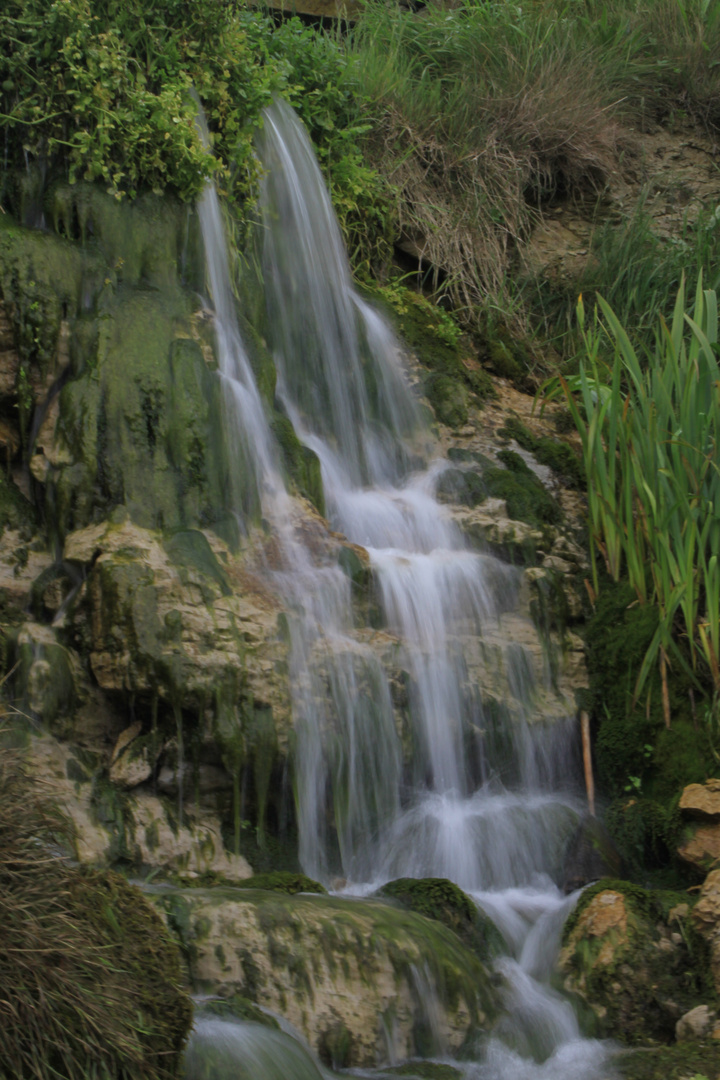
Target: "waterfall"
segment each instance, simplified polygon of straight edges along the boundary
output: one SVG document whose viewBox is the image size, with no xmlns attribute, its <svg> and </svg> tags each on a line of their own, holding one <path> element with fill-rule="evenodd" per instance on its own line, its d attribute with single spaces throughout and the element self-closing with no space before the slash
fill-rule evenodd
<svg viewBox="0 0 720 1080">
<path fill-rule="evenodd" d="M 507 987 L 508 1021 L 473 1074 L 485 1080 L 550 1077 L 571 1080 L 581 1068 L 589 1080 L 606 1066 L 603 1045 L 581 1039 L 571 1006 L 545 985 L 568 902 L 552 881 L 581 810 L 576 791 L 576 729 L 567 704 L 558 699 L 555 723 L 534 722 L 535 699 L 545 687 L 524 643 L 535 632 L 515 612 L 521 572 L 469 546 L 434 491 L 445 464 L 434 450 L 402 373 L 397 344 L 381 317 L 355 291 L 332 205 L 306 134 L 290 107 L 278 102 L 266 111 L 258 148 L 263 174 L 260 202 L 268 335 L 277 370 L 277 396 L 300 438 L 320 459 L 330 527 L 368 551 L 384 626 L 380 634 L 355 624 L 350 580 L 334 558 L 305 545 L 294 502 L 283 487 L 274 442 L 242 345 L 228 280 L 228 259 L 217 198 L 209 185 L 199 208 L 216 320 L 220 372 L 228 387 L 228 424 L 243 460 L 250 460 L 264 515 L 277 541 L 274 561 L 263 570 L 289 613 L 291 645 L 290 678 L 297 743 L 295 780 L 301 859 L 305 872 L 329 883 L 338 875 L 349 893 L 364 895 L 395 876 L 448 876 L 472 895 L 502 930 L 512 952 L 500 965 Z M 393 670 L 404 677 L 404 738 L 398 728 Z"/>
</svg>

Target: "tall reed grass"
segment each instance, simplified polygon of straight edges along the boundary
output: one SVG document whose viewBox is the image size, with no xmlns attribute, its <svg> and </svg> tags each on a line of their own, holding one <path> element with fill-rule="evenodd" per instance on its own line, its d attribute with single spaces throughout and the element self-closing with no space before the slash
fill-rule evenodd
<svg viewBox="0 0 720 1080">
<path fill-rule="evenodd" d="M 642 692 L 653 665 L 659 661 L 666 726 L 670 725 L 667 666 L 673 662 L 686 666 L 699 681 L 720 696 L 720 460 L 717 443 L 720 435 L 720 366 L 718 362 L 718 307 L 716 290 L 704 289 L 700 274 L 693 304 L 686 310 L 685 283 L 680 284 L 670 325 L 661 318 L 649 366 L 642 363 L 617 315 L 601 296 L 592 321 L 587 321 L 582 296 L 577 305 L 577 316 L 586 354 L 574 379 L 559 377 L 546 386 L 546 397 L 564 394 L 581 439 L 588 486 L 589 517 L 594 587 L 599 588 L 598 556 L 615 582 L 625 573 L 640 603 L 656 603 L 660 615 L 657 630 L 645 655 L 635 687 L 636 700 Z M 601 359 L 603 339 L 610 340 L 614 355 L 609 371 Z"/>
</svg>

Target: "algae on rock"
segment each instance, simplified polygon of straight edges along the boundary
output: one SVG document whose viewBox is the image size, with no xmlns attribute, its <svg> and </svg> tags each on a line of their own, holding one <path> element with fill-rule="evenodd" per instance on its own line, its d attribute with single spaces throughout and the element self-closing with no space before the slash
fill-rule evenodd
<svg viewBox="0 0 720 1080">
<path fill-rule="evenodd" d="M 324 896 L 228 889 L 169 891 L 157 888 L 150 893 L 184 948 L 194 988 L 204 992 L 237 993 L 286 1017 L 327 1060 L 339 1054 L 341 1030 L 346 1051 L 343 1066 L 368 1066 L 395 1054 L 396 1058 L 456 1051 L 476 1033 L 489 1029 L 498 1012 L 497 995 L 485 968 L 451 931 L 434 921 L 372 901 L 342 900 Z M 434 1045 L 429 1009 L 438 1006 L 440 1046 Z"/>
</svg>

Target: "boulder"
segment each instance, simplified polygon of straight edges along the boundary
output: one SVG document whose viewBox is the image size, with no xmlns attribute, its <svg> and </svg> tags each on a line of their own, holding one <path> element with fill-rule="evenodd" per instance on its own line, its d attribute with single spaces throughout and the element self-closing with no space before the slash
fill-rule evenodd
<svg viewBox="0 0 720 1080">
<path fill-rule="evenodd" d="M 154 890 L 154 900 L 183 945 L 195 991 L 226 996 L 238 994 L 287 1018 L 322 1056 L 346 1067 L 366 1067 L 407 1057 L 454 1053 L 474 1034 L 490 1027 L 498 1011 L 496 992 L 482 963 L 447 929 L 433 920 L 374 901 L 343 900 L 325 896 L 228 889 Z"/>
<path fill-rule="evenodd" d="M 684 788 L 679 804 L 679 808 L 685 820 L 684 838 L 678 849 L 678 854 L 683 860 L 696 868 L 707 872 L 720 864 L 720 779 L 713 778 L 702 784 L 691 784 Z"/>
<path fill-rule="evenodd" d="M 626 882 L 604 881 L 586 890 L 566 925 L 559 963 L 566 991 L 581 997 L 595 1014 L 597 1031 L 635 1046 L 648 1041 L 668 1043 L 674 1041 L 676 1025 L 682 1016 L 712 996 L 713 989 L 706 978 L 702 959 L 704 948 L 683 905 L 676 905 L 670 912 L 664 909 L 659 895 Z"/>
<path fill-rule="evenodd" d="M 716 1014 L 705 1005 L 700 1005 L 683 1015 L 676 1025 L 676 1038 L 678 1042 L 702 1039 L 708 1035 L 713 1028 Z"/>
</svg>

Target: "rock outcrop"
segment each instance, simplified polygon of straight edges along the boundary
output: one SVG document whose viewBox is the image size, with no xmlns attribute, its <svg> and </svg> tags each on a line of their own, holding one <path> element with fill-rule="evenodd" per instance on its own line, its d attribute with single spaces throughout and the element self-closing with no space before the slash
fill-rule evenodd
<svg viewBox="0 0 720 1080">
<path fill-rule="evenodd" d="M 708 871 L 720 864 L 720 779 L 710 779 L 703 784 L 690 784 L 683 790 L 679 805 L 685 824 L 683 840 L 678 849 L 678 854 L 684 861 L 701 870 Z"/>
<path fill-rule="evenodd" d="M 659 895 L 625 882 L 601 882 L 586 891 L 566 925 L 559 962 L 566 990 L 581 997 L 595 1014 L 598 1031 L 635 1045 L 648 1041 L 669 1043 L 675 1040 L 676 1025 L 686 1013 L 702 1004 L 714 1003 L 714 989 L 707 977 L 703 959 L 705 952 L 701 939 L 695 932 L 695 915 L 690 917 L 687 903 L 664 910 Z"/>
<path fill-rule="evenodd" d="M 302 1033 L 316 1051 L 325 1057 L 329 1046 L 345 1045 L 342 1066 L 367 1066 L 408 1057 L 455 1052 L 478 1033 L 489 1029 L 498 1012 L 496 993 L 483 965 L 449 930 L 434 921 L 372 901 L 356 901 L 301 894 L 290 897 L 256 890 L 202 889 L 163 891 L 160 887 L 150 894 L 180 941 L 187 957 L 191 981 L 196 991 L 225 995 L 239 994 L 285 1017 Z"/>
</svg>

